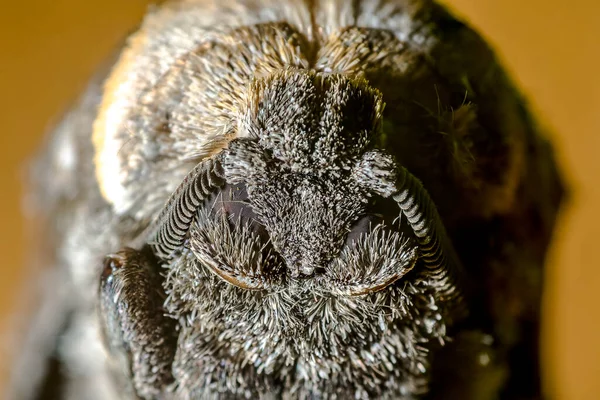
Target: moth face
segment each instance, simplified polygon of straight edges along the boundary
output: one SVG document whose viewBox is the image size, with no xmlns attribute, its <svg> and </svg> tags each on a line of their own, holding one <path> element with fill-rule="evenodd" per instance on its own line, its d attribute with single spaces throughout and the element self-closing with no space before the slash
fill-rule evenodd
<svg viewBox="0 0 600 400">
<path fill-rule="evenodd" d="M 380 187 L 385 185 L 385 176 L 394 174 L 394 165 L 389 157 L 372 149 L 378 134 L 381 103 L 379 96 L 364 83 L 333 75 L 324 75 L 302 72 L 287 72 L 254 83 L 241 126 L 245 137 L 232 141 L 221 156 L 225 182 L 198 211 L 197 221 L 191 232 L 191 247 L 202 264 L 230 283 L 246 289 L 280 288 L 289 279 L 312 279 L 311 284 L 336 293 L 359 294 L 381 290 L 412 269 L 416 259 L 416 248 L 409 235 L 401 232 L 398 206 L 383 198 Z"/>
<path fill-rule="evenodd" d="M 222 151 L 199 162 L 177 188 L 159 216 L 148 247 L 164 269 L 164 308 L 170 321 L 177 321 L 177 344 L 166 349 L 168 362 L 161 364 L 167 377 L 172 372 L 176 394 L 194 393 L 191 398 L 201 397 L 215 381 L 235 388 L 236 393 L 258 393 L 284 382 L 291 394 L 298 390 L 321 392 L 327 387 L 354 387 L 354 381 L 372 389 L 423 373 L 428 355 L 424 343 L 445 338 L 447 322 L 462 312 L 462 297 L 454 276 L 457 262 L 436 210 L 420 182 L 379 148 L 382 102 L 379 94 L 364 81 L 333 74 L 286 70 L 252 82 L 244 107 L 240 109 L 237 134 Z M 124 260 L 113 258 L 102 287 L 105 325 L 123 327 L 153 325 L 115 311 L 124 305 L 115 294 L 130 286 L 144 295 L 157 288 L 134 281 L 124 282 L 136 259 L 125 255 Z M 146 365 L 146 349 L 136 352 L 142 367 L 133 368 L 139 388 L 158 386 L 152 375 L 144 373 L 155 367 Z M 146 331 L 155 331 L 148 326 L 132 339 L 110 332 L 106 335 L 128 344 L 147 343 Z M 140 305 L 148 315 L 156 314 L 154 303 Z M 237 380 L 239 375 L 256 379 Z M 397 355 L 405 353 L 408 363 Z"/>
</svg>

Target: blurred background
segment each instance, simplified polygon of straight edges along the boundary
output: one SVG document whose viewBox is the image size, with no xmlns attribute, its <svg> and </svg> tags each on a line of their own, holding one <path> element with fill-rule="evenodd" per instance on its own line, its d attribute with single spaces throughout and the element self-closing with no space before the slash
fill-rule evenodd
<svg viewBox="0 0 600 400">
<path fill-rule="evenodd" d="M 599 399 L 600 395 L 600 270 L 595 240 L 600 237 L 600 213 L 596 207 L 600 201 L 600 123 L 600 1 L 594 0 L 447 0 L 446 4 L 477 28 L 496 48 L 506 67 L 527 96 L 543 125 L 547 127 L 557 148 L 558 158 L 572 193 L 559 222 L 547 270 L 543 347 L 545 387 L 551 399 Z M 3 0 L 0 16 L 0 189 L 0 336 L 0 377 L 0 392 L 10 366 L 8 358 L 8 328 L 16 325 L 14 311 L 19 301 L 23 301 L 22 291 L 27 273 L 23 266 L 27 251 L 21 212 L 23 164 L 38 146 L 44 133 L 76 97 L 98 65 L 137 24 L 151 2 L 142 0 L 34 0 L 18 2 Z"/>
</svg>

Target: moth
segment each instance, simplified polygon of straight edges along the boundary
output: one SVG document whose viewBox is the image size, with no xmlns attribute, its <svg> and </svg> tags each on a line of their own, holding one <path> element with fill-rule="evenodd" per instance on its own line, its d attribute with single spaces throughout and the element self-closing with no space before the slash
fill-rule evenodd
<svg viewBox="0 0 600 400">
<path fill-rule="evenodd" d="M 34 321 L 14 386 L 14 398 L 121 399 L 541 399 L 538 347 L 544 260 L 564 191 L 550 145 L 492 50 L 477 33 L 438 4 L 427 0 L 301 1 L 188 0 L 168 2 L 152 10 L 105 73 L 99 75 L 50 136 L 31 169 L 31 194 L 38 221 L 40 259 L 52 269 L 45 306 Z"/>
</svg>

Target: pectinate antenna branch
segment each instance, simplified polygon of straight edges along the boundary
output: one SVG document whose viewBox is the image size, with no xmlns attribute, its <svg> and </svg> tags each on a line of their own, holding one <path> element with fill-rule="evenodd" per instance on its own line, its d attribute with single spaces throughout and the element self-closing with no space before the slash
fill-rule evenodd
<svg viewBox="0 0 600 400">
<path fill-rule="evenodd" d="M 175 251 L 183 246 L 197 210 L 206 199 L 214 192 L 225 184 L 223 169 L 219 158 L 210 158 L 199 163 L 185 178 L 169 199 L 156 221 L 152 226 L 149 233 L 149 243 L 155 255 L 162 259 L 170 259 Z"/>
<path fill-rule="evenodd" d="M 435 287 L 439 295 L 444 299 L 459 303 L 462 302 L 461 288 L 463 289 L 461 280 L 462 272 L 462 266 L 452 244 L 449 239 L 447 233 L 436 208 L 428 193 L 419 180 L 403 167 L 398 167 L 397 192 L 391 196 L 397 203 L 413 231 L 419 246 L 420 257 L 432 280 L 431 284 Z"/>
</svg>

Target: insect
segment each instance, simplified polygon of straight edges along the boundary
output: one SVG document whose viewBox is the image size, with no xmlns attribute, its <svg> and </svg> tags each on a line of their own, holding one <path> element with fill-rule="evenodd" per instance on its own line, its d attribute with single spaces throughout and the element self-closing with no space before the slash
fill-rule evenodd
<svg viewBox="0 0 600 400">
<path fill-rule="evenodd" d="M 563 191 L 551 148 L 488 45 L 475 32 L 434 2 L 423 0 L 214 2 L 192 0 L 166 3 L 149 14 L 106 74 L 96 79 L 52 135 L 32 169 L 32 189 L 50 249 L 44 262 L 54 265 L 59 289 L 53 290 L 55 324 L 39 333 L 46 338 L 27 351 L 53 355 L 63 378 L 42 385 L 16 384 L 20 398 L 47 397 L 50 383 L 60 382 L 61 397 L 95 399 L 199 399 L 222 398 L 344 399 L 348 398 L 453 399 L 539 398 L 538 334 L 544 259 Z M 30 361 L 31 371 L 44 369 L 43 356 Z"/>
</svg>

